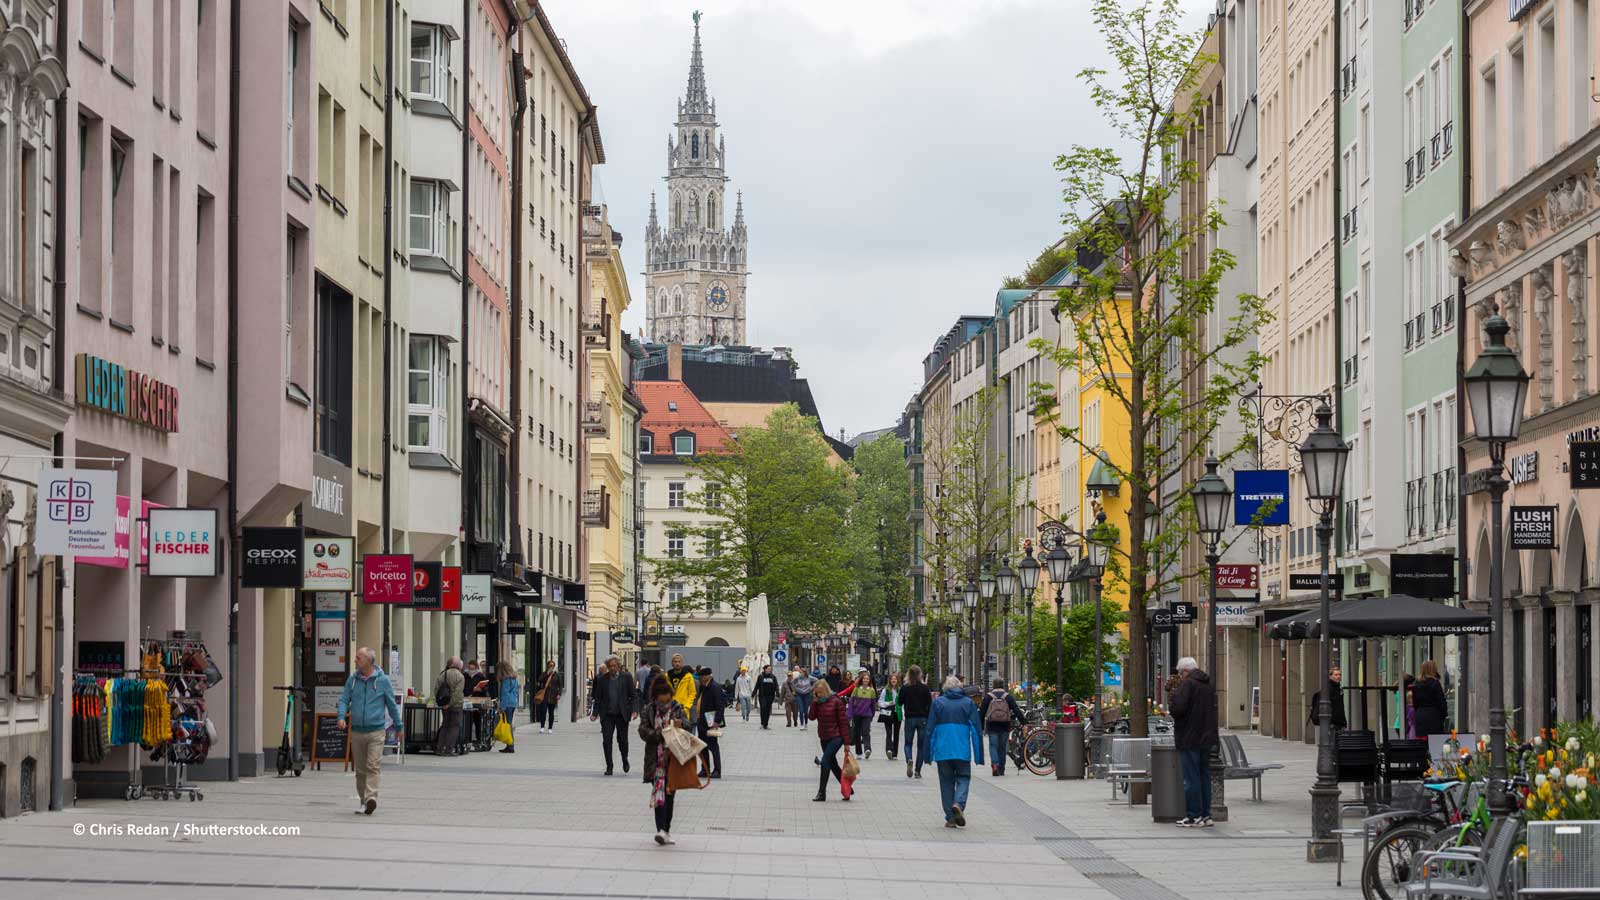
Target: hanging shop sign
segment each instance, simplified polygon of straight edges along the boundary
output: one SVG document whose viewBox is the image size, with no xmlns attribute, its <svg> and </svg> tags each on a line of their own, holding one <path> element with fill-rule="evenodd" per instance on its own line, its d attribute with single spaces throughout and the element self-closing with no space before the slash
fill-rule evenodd
<svg viewBox="0 0 1600 900">
<path fill-rule="evenodd" d="M 1193 624 L 1197 619 L 1197 603 L 1181 602 L 1170 603 L 1170 609 L 1173 623 L 1178 625 Z"/>
<path fill-rule="evenodd" d="M 411 606 L 416 610 L 437 611 L 441 610 L 442 591 L 442 562 L 413 562 L 413 569 Z"/>
<path fill-rule="evenodd" d="M 1395 553 L 1390 555 L 1390 585 L 1392 593 L 1403 594 L 1430 599 L 1446 599 L 1455 595 L 1455 556 L 1445 554 Z"/>
<path fill-rule="evenodd" d="M 1494 469 L 1484 468 L 1463 473 L 1460 478 L 1460 491 L 1462 495 L 1468 496 L 1489 491 L 1491 480 L 1495 473 Z"/>
<path fill-rule="evenodd" d="M 349 592 L 354 590 L 354 539 L 349 537 L 309 537 L 304 539 L 301 559 L 303 563 L 300 585 L 303 590 Z"/>
<path fill-rule="evenodd" d="M 1591 489 L 1600 488 L 1600 442 L 1575 442 L 1569 444 L 1571 489 Z"/>
<path fill-rule="evenodd" d="M 363 576 L 362 580 L 363 600 L 368 603 L 407 604 L 412 603 L 412 583 L 413 573 L 412 556 L 408 554 L 368 554 L 362 560 Z"/>
<path fill-rule="evenodd" d="M 1215 568 L 1215 587 L 1220 590 L 1254 590 L 1258 588 L 1258 566 L 1254 564 L 1218 564 Z"/>
<path fill-rule="evenodd" d="M 1511 21 L 1516 21 L 1532 10 L 1541 0 L 1508 0 L 1508 19 Z"/>
<path fill-rule="evenodd" d="M 178 433 L 178 389 L 150 376 L 87 353 L 78 353 L 75 364 L 77 404 L 128 420 L 162 432 Z"/>
<path fill-rule="evenodd" d="M 1321 587 L 1321 580 L 1318 573 L 1291 573 L 1289 577 L 1289 584 L 1290 590 L 1304 590 L 1319 591 Z M 1343 583 L 1343 573 L 1330 573 L 1327 577 L 1330 591 L 1342 591 Z"/>
<path fill-rule="evenodd" d="M 303 571 L 301 559 L 304 548 L 303 530 L 295 527 L 244 527 L 242 531 L 242 553 L 239 565 L 242 586 L 248 588 L 288 588 L 297 589 L 301 588 Z"/>
<path fill-rule="evenodd" d="M 492 614 L 492 575 L 484 574 L 462 574 L 460 581 L 460 607 L 458 611 L 461 615 L 487 616 Z"/>
<path fill-rule="evenodd" d="M 462 604 L 462 569 L 458 566 L 443 566 L 441 570 L 440 585 L 441 609 L 448 612 L 459 612 Z"/>
<path fill-rule="evenodd" d="M 332 592 L 317 592 L 314 597 L 315 655 L 315 672 L 345 674 L 348 667 L 348 629 L 347 598 L 344 593 Z"/>
<path fill-rule="evenodd" d="M 329 534 L 351 534 L 353 530 L 351 475 L 350 467 L 320 453 L 313 452 L 312 457 L 311 495 L 301 505 L 302 523 L 305 527 Z"/>
<path fill-rule="evenodd" d="M 105 674 L 114 677 L 121 677 L 125 668 L 125 643 L 121 641 L 79 641 L 76 668 L 79 671 Z"/>
<path fill-rule="evenodd" d="M 127 569 L 130 556 L 131 533 L 137 533 L 138 556 L 136 565 L 143 566 L 148 563 L 148 542 L 149 536 L 148 519 L 151 509 L 163 508 L 161 504 L 141 500 L 139 516 L 131 515 L 132 501 L 126 495 L 118 495 L 116 503 L 116 530 L 113 554 L 108 556 L 78 556 L 76 561 L 81 564 L 123 569 Z"/>
<path fill-rule="evenodd" d="M 629 629 L 620 629 L 615 631 L 611 632 L 611 638 L 614 644 L 632 644 L 636 643 L 636 636 L 635 632 Z"/>
<path fill-rule="evenodd" d="M 116 547 L 116 472 L 107 470 L 80 470 L 44 468 L 40 470 L 37 489 L 43 508 L 36 517 L 34 548 L 39 555 L 74 555 L 81 554 L 114 556 Z"/>
<path fill-rule="evenodd" d="M 1509 481 L 1513 486 L 1532 482 L 1537 480 L 1539 472 L 1539 456 L 1538 451 L 1530 451 L 1507 460 L 1506 467 Z"/>
<path fill-rule="evenodd" d="M 1172 612 L 1168 610 L 1158 609 L 1151 612 L 1150 619 L 1150 626 L 1152 631 L 1156 633 L 1167 633 L 1176 631 L 1178 625 L 1174 620 Z"/>
<path fill-rule="evenodd" d="M 151 510 L 149 516 L 149 556 L 147 574 L 156 577 L 214 577 L 220 573 L 220 547 L 217 538 L 218 511 L 214 509 L 202 508 L 160 508 Z"/>
<path fill-rule="evenodd" d="M 1510 548 L 1516 550 L 1556 550 L 1556 524 L 1558 506 L 1511 506 L 1510 511 Z"/>
<path fill-rule="evenodd" d="M 1108 662 L 1105 666 L 1102 683 L 1105 688 L 1121 688 L 1123 685 L 1123 668 L 1121 663 L 1117 662 Z"/>
<path fill-rule="evenodd" d="M 1290 524 L 1288 499 L 1289 489 L 1289 470 L 1240 470 L 1234 472 L 1235 484 L 1235 497 L 1234 504 L 1236 525 L 1284 526 Z"/>
<path fill-rule="evenodd" d="M 1219 627 L 1252 627 L 1255 623 L 1256 607 L 1249 604 L 1231 603 L 1218 603 L 1216 610 L 1216 622 Z"/>
</svg>

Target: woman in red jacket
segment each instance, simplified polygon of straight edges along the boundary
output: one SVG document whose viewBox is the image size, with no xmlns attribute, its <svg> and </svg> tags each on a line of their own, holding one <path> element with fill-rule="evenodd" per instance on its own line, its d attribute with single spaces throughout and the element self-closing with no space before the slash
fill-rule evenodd
<svg viewBox="0 0 1600 900">
<path fill-rule="evenodd" d="M 844 800 L 848 802 L 853 791 L 844 785 L 842 768 L 838 760 L 838 755 L 850 734 L 850 725 L 844 696 L 835 692 L 825 681 L 819 681 L 815 687 L 810 719 L 818 724 L 817 732 L 821 746 L 821 753 L 818 760 L 821 769 L 817 795 L 812 799 L 816 802 L 826 802 L 826 786 L 830 773 L 840 782 Z"/>
</svg>

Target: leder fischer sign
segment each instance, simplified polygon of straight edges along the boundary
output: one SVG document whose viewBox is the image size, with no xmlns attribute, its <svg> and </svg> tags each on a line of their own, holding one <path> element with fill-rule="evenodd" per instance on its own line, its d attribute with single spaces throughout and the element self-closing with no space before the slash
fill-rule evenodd
<svg viewBox="0 0 1600 900">
<path fill-rule="evenodd" d="M 1253 564 L 1217 564 L 1215 572 L 1215 587 L 1220 590 L 1254 590 L 1258 588 L 1258 566 Z"/>
</svg>

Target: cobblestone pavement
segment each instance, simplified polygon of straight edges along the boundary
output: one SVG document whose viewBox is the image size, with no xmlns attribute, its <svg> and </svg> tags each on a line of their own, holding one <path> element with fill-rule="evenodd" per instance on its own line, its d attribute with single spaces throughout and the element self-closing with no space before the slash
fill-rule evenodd
<svg viewBox="0 0 1600 900">
<path fill-rule="evenodd" d="M 944 829 L 934 771 L 915 781 L 879 750 L 867 761 L 853 802 L 814 803 L 816 735 L 776 725 L 766 732 L 734 719 L 723 739 L 724 779 L 678 798 L 673 847 L 655 846 L 646 789 L 636 773 L 603 778 L 597 725 L 579 721 L 545 736 L 523 723 L 516 754 L 482 753 L 449 760 L 417 755 L 384 767 L 380 807 L 373 818 L 354 815 L 353 777 L 337 771 L 308 772 L 300 779 L 272 777 L 206 785 L 204 802 L 90 801 L 68 811 L 0 821 L 0 896 L 170 898 L 188 886 L 211 896 L 333 896 L 354 891 L 446 896 L 742 898 L 928 898 L 1062 897 L 1087 900 L 1316 900 L 1359 897 L 1351 865 L 1343 889 L 1334 888 L 1334 868 L 1303 863 L 1312 753 L 1303 746 L 1245 737 L 1250 756 L 1286 762 L 1289 769 L 1267 775 L 1264 803 L 1234 800 L 1234 821 L 1206 831 L 1152 824 L 1149 809 L 1112 801 L 1100 782 L 1065 782 L 1014 772 L 999 780 L 976 766 L 966 829 Z M 298 826 L 298 836 L 184 835 L 185 825 Z M 165 827 L 170 834 L 127 834 L 134 825 Z M 96 833 L 119 825 L 122 835 Z"/>
</svg>

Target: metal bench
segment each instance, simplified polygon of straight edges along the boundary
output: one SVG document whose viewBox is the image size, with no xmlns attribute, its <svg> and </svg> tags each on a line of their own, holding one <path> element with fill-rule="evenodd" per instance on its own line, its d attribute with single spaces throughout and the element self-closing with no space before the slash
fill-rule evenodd
<svg viewBox="0 0 1600 900">
<path fill-rule="evenodd" d="M 1132 784 L 1150 784 L 1151 739 L 1120 737 L 1113 740 L 1110 761 L 1104 776 L 1111 786 L 1111 798 L 1115 800 L 1119 789 L 1126 794 L 1130 805 L 1133 799 Z"/>
<path fill-rule="evenodd" d="M 1253 764 L 1248 761 L 1241 739 L 1237 735 L 1225 734 L 1221 736 L 1222 742 L 1222 757 L 1225 780 L 1249 780 L 1252 784 L 1252 801 L 1262 802 L 1261 777 L 1267 771 L 1285 768 L 1281 763 L 1265 763 Z"/>
<path fill-rule="evenodd" d="M 1510 900 L 1517 896 L 1519 868 L 1514 858 L 1522 822 L 1516 817 L 1495 819 L 1481 847 L 1459 846 L 1437 851 L 1423 850 L 1413 856 L 1412 879 L 1405 887 L 1408 900 L 1448 896 L 1459 900 Z"/>
</svg>

